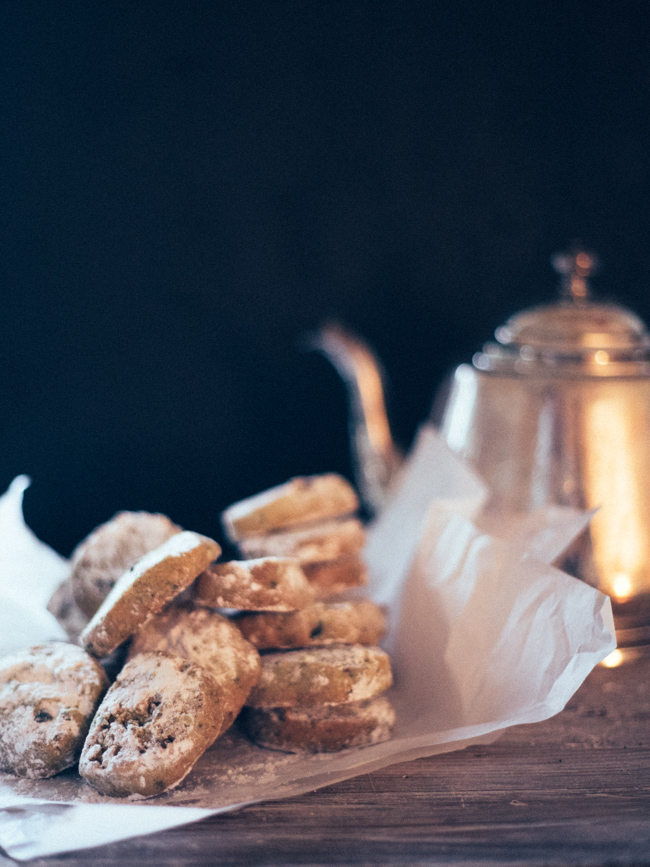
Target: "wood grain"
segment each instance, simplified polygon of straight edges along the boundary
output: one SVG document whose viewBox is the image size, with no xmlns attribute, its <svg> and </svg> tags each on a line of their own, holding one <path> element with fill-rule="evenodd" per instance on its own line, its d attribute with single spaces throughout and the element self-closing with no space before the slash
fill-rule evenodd
<svg viewBox="0 0 650 867">
<path fill-rule="evenodd" d="M 193 865 L 387 865 L 502 865 L 650 865 L 650 662 L 649 658 L 614 669 L 597 668 L 562 713 L 543 723 L 511 729 L 494 745 L 396 765 L 294 799 L 267 803 L 174 830 L 91 850 L 30 862 L 37 867 L 76 867 L 91 863 L 96 867 L 131 867 L 154 864 L 164 867 L 189 867 Z"/>
</svg>

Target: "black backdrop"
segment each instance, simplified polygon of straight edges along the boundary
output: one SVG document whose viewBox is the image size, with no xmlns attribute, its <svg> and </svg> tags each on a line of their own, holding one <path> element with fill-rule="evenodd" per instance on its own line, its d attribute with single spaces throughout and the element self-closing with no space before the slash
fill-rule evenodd
<svg viewBox="0 0 650 867">
<path fill-rule="evenodd" d="M 331 469 L 350 475 L 344 390 L 324 359 L 297 351 L 298 338 L 327 318 L 338 317 L 374 343 L 392 378 L 391 407 L 396 437 L 407 446 L 419 420 L 427 415 L 435 386 L 457 362 L 468 359 L 509 313 L 555 294 L 548 255 L 577 237 L 599 252 L 605 265 L 596 287 L 650 319 L 649 122 L 650 51 L 646 3 L 624 0 L 527 4 L 404 0 L 318 2 L 134 0 L 100 3 L 5 0 L 0 6 L 1 121 L 0 244 L 0 488 L 21 471 L 34 477 L 24 508 L 36 533 L 67 554 L 80 537 L 120 508 L 162 510 L 188 528 L 218 534 L 218 513 L 228 502 L 295 475 Z"/>
</svg>

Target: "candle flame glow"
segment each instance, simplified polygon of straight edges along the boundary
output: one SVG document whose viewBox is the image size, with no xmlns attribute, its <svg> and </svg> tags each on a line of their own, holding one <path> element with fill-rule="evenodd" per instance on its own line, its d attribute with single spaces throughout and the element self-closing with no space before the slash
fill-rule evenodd
<svg viewBox="0 0 650 867">
<path fill-rule="evenodd" d="M 614 668 L 619 666 L 623 661 L 624 657 L 622 651 L 618 649 L 614 649 L 606 658 L 602 660 L 601 665 L 608 668 Z"/>
<path fill-rule="evenodd" d="M 629 575 L 624 573 L 618 573 L 613 577 L 612 586 L 612 590 L 614 595 L 618 601 L 624 601 L 628 599 L 632 591 L 632 581 Z"/>
</svg>

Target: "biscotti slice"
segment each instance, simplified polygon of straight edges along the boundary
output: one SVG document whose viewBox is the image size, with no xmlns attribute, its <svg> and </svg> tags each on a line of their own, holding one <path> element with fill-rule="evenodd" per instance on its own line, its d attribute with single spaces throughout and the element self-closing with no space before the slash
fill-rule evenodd
<svg viewBox="0 0 650 867">
<path fill-rule="evenodd" d="M 392 675 L 388 655 L 378 647 L 368 647 L 360 645 L 336 645 L 330 647 L 296 650 L 264 654 L 261 658 L 261 673 L 257 684 L 252 690 L 246 702 L 247 706 L 271 708 L 282 707 L 309 707 L 338 704 L 365 700 L 383 693 L 392 684 Z"/>
<path fill-rule="evenodd" d="M 92 718 L 103 694 L 108 687 L 108 679 L 100 664 L 79 647 L 62 642 L 51 642 L 9 655 L 0 660 L 0 770 L 24 777 L 35 778 L 50 777 L 76 764 Z"/>
<path fill-rule="evenodd" d="M 80 641 L 94 656 L 105 657 L 132 635 L 169 602 L 181 593 L 221 552 L 220 546 L 210 538 L 192 532 L 184 531 L 173 536 L 155 550 L 147 553 L 120 578 L 80 636 Z"/>
<path fill-rule="evenodd" d="M 385 618 L 381 608 L 369 599 L 336 603 L 318 602 L 299 611 L 284 613 L 271 612 L 242 614 L 233 621 L 245 638 L 260 650 L 291 649 L 330 645 L 336 643 L 376 645 L 385 633 Z"/>
<path fill-rule="evenodd" d="M 365 544 L 366 536 L 364 528 L 360 520 L 356 518 L 326 521 L 288 532 L 276 532 L 268 535 L 245 538 L 239 542 L 239 549 L 246 558 L 253 558 L 271 556 L 296 558 L 302 564 L 318 561 L 336 560 L 342 557 L 359 554 Z"/>
<path fill-rule="evenodd" d="M 357 495 L 349 483 L 341 475 L 330 473 L 319 475 L 294 478 L 285 483 L 234 504 L 222 513 L 222 522 L 227 534 L 233 542 L 252 536 L 259 536 L 298 525 L 351 514 L 357 511 L 359 507 Z"/>
<path fill-rule="evenodd" d="M 146 553 L 157 548 L 172 536 L 180 532 L 180 528 L 164 515 L 144 512 L 130 512 L 125 511 L 116 514 L 112 519 L 98 527 L 77 546 L 71 556 L 71 573 L 70 578 L 76 602 L 83 613 L 89 618 L 93 616 L 119 578 Z"/>
<path fill-rule="evenodd" d="M 303 564 L 303 570 L 313 590 L 317 600 L 324 600 L 353 588 L 364 586 L 368 583 L 368 570 L 363 560 L 358 555 L 331 561 Z"/>
<path fill-rule="evenodd" d="M 143 653 L 128 661 L 107 693 L 93 721 L 80 758 L 79 771 L 82 777 L 101 793 L 115 797 L 137 796 L 146 798 L 158 795 L 181 782 L 207 748 L 212 744 L 222 727 L 223 719 L 222 692 L 211 673 L 189 660 L 161 653 Z"/>
<path fill-rule="evenodd" d="M 192 590 L 193 600 L 199 605 L 216 608 L 226 608 L 257 611 L 290 611 L 302 608 L 314 602 L 314 592 L 297 561 L 289 558 L 268 557 L 244 561 L 234 561 L 212 564 L 201 574 Z"/>
<path fill-rule="evenodd" d="M 395 720 L 395 712 L 389 700 L 384 695 L 367 701 L 332 706 L 305 708 L 246 708 L 241 721 L 244 729 L 251 739 L 260 745 L 272 749 L 294 753 L 334 752 L 354 747 L 362 747 L 383 742 L 390 739 Z"/>
<path fill-rule="evenodd" d="M 229 619 L 210 609 L 195 607 L 188 603 L 182 604 L 172 603 L 136 633 L 129 648 L 129 659 L 145 652 L 164 652 L 187 659 L 211 672 L 222 691 L 224 707 L 224 718 L 220 734 L 230 726 L 241 709 L 251 689 L 258 679 L 260 670 L 260 660 L 258 652 Z"/>
</svg>

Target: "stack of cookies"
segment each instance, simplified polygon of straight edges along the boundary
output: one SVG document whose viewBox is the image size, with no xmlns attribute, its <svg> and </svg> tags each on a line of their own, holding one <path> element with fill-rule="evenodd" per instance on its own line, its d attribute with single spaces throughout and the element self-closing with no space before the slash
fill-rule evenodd
<svg viewBox="0 0 650 867">
<path fill-rule="evenodd" d="M 341 601 L 331 596 L 366 582 L 360 554 L 365 532 L 354 514 L 359 504 L 353 489 L 340 476 L 328 475 L 297 479 L 231 507 L 224 515 L 225 526 L 247 559 L 217 563 L 222 548 L 208 537 L 181 529 L 165 516 L 124 511 L 95 530 L 75 549 L 68 586 L 88 621 L 79 637 L 79 645 L 60 643 L 42 645 L 0 661 L 0 770 L 28 777 L 49 777 L 79 762 L 79 772 L 98 792 L 117 797 L 153 797 L 180 783 L 206 749 L 227 730 L 242 710 L 246 730 L 258 744 L 287 751 L 329 751 L 375 743 L 389 738 L 395 715 L 383 692 L 392 684 L 388 656 L 376 646 L 384 631 L 384 613 L 369 600 Z M 106 673 L 107 659 L 118 676 L 111 686 Z"/>
<path fill-rule="evenodd" d="M 198 604 L 236 609 L 239 613 L 234 621 L 246 639 L 261 652 L 261 676 L 249 694 L 241 721 L 250 737 L 263 746 L 291 752 L 324 752 L 381 742 L 389 738 L 394 721 L 394 710 L 383 693 L 392 683 L 389 658 L 377 645 L 385 629 L 383 611 L 370 600 L 337 601 L 334 596 L 366 582 L 366 570 L 360 555 L 365 539 L 364 529 L 355 515 L 359 502 L 351 486 L 340 476 L 331 474 L 296 479 L 231 506 L 223 515 L 224 528 L 247 560 L 211 564 L 194 585 L 194 599 Z"/>
<path fill-rule="evenodd" d="M 237 544 L 242 555 L 247 558 L 271 557 L 288 557 L 297 559 L 314 590 L 316 599 L 327 599 L 344 591 L 367 583 L 367 571 L 360 554 L 365 542 L 365 530 L 356 515 L 359 505 L 357 495 L 349 483 L 339 475 L 330 473 L 308 477 L 300 477 L 233 505 L 224 512 L 222 518 L 224 528 L 231 541 Z"/>
</svg>

